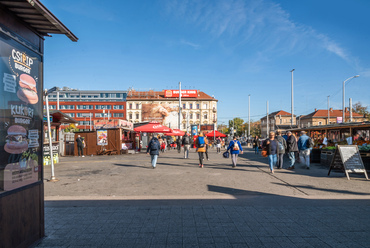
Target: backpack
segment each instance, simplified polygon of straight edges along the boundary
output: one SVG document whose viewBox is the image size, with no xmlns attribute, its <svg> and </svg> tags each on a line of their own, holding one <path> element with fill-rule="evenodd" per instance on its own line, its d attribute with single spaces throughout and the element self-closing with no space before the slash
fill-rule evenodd
<svg viewBox="0 0 370 248">
<path fill-rule="evenodd" d="M 150 150 L 154 151 L 152 150 L 158 150 L 158 146 L 156 142 L 152 140 L 150 147 Z"/>
<path fill-rule="evenodd" d="M 205 145 L 204 137 L 198 137 L 197 147 L 199 148 L 203 148 Z"/>
<path fill-rule="evenodd" d="M 233 148 L 233 150 L 239 150 L 239 146 L 237 141 L 234 141 Z"/>
<path fill-rule="evenodd" d="M 314 144 L 314 143 L 311 137 L 310 136 L 306 142 L 306 147 L 309 148 L 313 148 Z"/>
<path fill-rule="evenodd" d="M 188 144 L 190 144 L 190 141 L 189 136 L 185 136 L 184 138 L 184 142 L 183 143 L 187 145 Z"/>
<path fill-rule="evenodd" d="M 222 143 L 221 142 L 220 139 L 217 139 L 216 142 L 218 144 Z"/>
<path fill-rule="evenodd" d="M 283 151 L 285 149 L 283 144 L 281 143 L 283 142 L 278 141 L 279 151 Z"/>
</svg>

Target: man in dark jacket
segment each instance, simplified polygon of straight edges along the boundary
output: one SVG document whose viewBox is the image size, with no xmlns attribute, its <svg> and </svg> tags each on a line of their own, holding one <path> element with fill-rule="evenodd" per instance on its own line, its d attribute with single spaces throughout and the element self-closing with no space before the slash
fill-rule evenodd
<svg viewBox="0 0 370 248">
<path fill-rule="evenodd" d="M 191 144 L 190 136 L 189 138 L 187 131 L 183 137 L 182 142 L 182 143 L 184 146 L 184 157 L 185 159 L 189 158 L 190 142 Z"/>
<path fill-rule="evenodd" d="M 151 157 L 151 161 L 153 169 L 157 168 L 156 167 L 157 159 L 159 154 L 160 148 L 160 144 L 158 139 L 154 133 L 153 136 L 148 145 L 147 150 L 147 154 L 149 155 L 150 153 Z"/>
<path fill-rule="evenodd" d="M 287 169 L 291 170 L 294 169 L 295 159 L 295 153 L 298 152 L 298 148 L 297 141 L 294 135 L 289 131 L 287 133 L 288 138 L 287 141 L 287 153 L 290 161 L 290 165 Z"/>
<path fill-rule="evenodd" d="M 283 159 L 285 151 L 287 148 L 287 144 L 285 139 L 281 136 L 281 132 L 279 131 L 277 131 L 276 134 L 276 140 L 278 143 L 279 149 L 279 153 L 277 155 L 277 167 L 278 169 L 282 169 L 283 167 Z"/>
<path fill-rule="evenodd" d="M 277 161 L 277 156 L 279 153 L 279 147 L 278 143 L 275 139 L 275 133 L 271 131 L 270 133 L 269 131 L 269 138 L 264 141 L 263 146 L 264 147 L 267 149 L 267 153 L 269 162 L 270 171 L 273 175 L 274 171 L 274 166 L 276 165 Z"/>
<path fill-rule="evenodd" d="M 78 135 L 77 139 L 76 139 L 78 151 L 78 156 L 81 156 L 82 154 L 82 157 L 85 157 L 83 153 L 84 143 L 83 138 L 80 137 L 82 136 Z"/>
</svg>

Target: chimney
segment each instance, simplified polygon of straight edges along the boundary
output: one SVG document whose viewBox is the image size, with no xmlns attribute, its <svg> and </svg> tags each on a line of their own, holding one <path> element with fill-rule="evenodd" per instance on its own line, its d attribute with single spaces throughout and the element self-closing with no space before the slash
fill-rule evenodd
<svg viewBox="0 0 370 248">
<path fill-rule="evenodd" d="M 317 111 L 316 107 L 314 111 L 316 112 Z"/>
<path fill-rule="evenodd" d="M 329 108 L 329 111 L 332 112 L 333 110 L 333 108 Z"/>
</svg>

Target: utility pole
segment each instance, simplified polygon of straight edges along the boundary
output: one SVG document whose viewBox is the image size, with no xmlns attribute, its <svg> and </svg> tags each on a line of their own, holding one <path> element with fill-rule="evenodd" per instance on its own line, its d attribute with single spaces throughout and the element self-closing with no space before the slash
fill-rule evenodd
<svg viewBox="0 0 370 248">
<path fill-rule="evenodd" d="M 267 104 L 266 108 L 267 114 L 266 112 L 267 116 L 266 114 L 267 120 L 267 137 L 269 137 L 269 103 L 267 100 Z"/>
<path fill-rule="evenodd" d="M 350 117 L 350 122 L 354 121 L 352 119 L 352 98 L 349 98 L 349 109 L 350 113 L 349 111 Z"/>
<path fill-rule="evenodd" d="M 182 110 L 181 103 L 181 82 L 179 82 L 179 114 L 178 123 L 179 121 L 178 125 L 178 129 L 181 130 L 181 108 Z"/>
<path fill-rule="evenodd" d="M 293 73 L 295 69 L 293 69 L 289 72 L 291 72 L 291 127 L 293 127 L 293 123 L 294 109 L 294 98 L 293 83 Z"/>
<path fill-rule="evenodd" d="M 248 139 L 250 136 L 250 93 L 248 96 Z"/>
</svg>

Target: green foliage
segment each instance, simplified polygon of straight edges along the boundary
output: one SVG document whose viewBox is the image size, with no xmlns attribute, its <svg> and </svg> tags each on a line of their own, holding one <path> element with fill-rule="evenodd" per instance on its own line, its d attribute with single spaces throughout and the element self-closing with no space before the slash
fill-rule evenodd
<svg viewBox="0 0 370 248">
<path fill-rule="evenodd" d="M 353 112 L 363 115 L 365 115 L 368 121 L 369 119 L 370 121 L 370 112 L 368 110 L 368 106 L 362 106 L 361 102 L 356 102 L 358 103 L 353 104 Z"/>
</svg>

